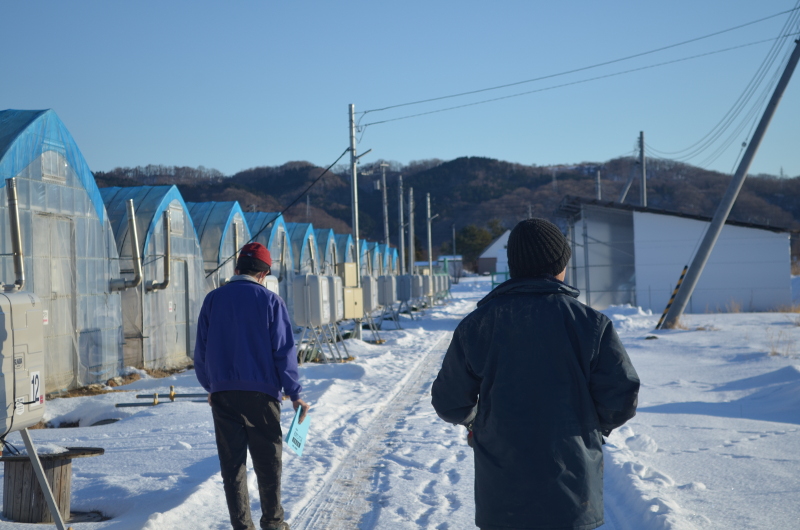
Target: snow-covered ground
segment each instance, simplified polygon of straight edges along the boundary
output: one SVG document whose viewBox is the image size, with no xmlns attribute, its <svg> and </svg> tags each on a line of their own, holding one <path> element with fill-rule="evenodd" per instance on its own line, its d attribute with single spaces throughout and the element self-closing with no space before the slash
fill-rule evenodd
<svg viewBox="0 0 800 530">
<path fill-rule="evenodd" d="M 628 306 L 608 309 L 643 381 L 638 414 L 630 423 L 612 434 L 606 447 L 606 530 L 671 529 L 675 530 L 796 528 L 800 519 L 800 345 L 800 315 L 787 313 L 689 315 L 683 319 L 688 329 L 652 332 L 658 317 Z M 302 457 L 284 451 L 283 503 L 293 529 L 381 529 L 432 528 L 436 530 L 474 528 L 473 466 L 463 429 L 440 422 L 431 408 L 429 391 L 453 329 L 490 287 L 486 278 L 471 278 L 454 287 L 454 299 L 416 321 L 403 320 L 404 330 L 381 332 L 387 342 L 381 346 L 348 340 L 355 362 L 301 367 L 305 398 L 312 404 L 309 438 Z M 162 379 L 144 379 L 123 387 L 130 392 L 50 401 L 45 416 L 53 423 L 80 421 L 80 427 L 30 431 L 38 445 L 104 447 L 106 455 L 73 460 L 72 511 L 99 511 L 110 517 L 109 521 L 72 524 L 78 529 L 229 529 L 209 407 L 189 400 L 146 408 L 115 408 L 114 403 L 134 401 L 134 393 L 166 393 L 172 384 L 178 392 L 202 392 L 191 371 Z M 287 401 L 282 417 L 285 429 L 293 416 Z M 0 529 L 28 527 L 0 519 Z M 251 497 L 255 521 L 259 515 L 259 499 Z M 91 426 L 106 419 L 121 419 L 115 423 Z M 22 447 L 18 433 L 8 439 Z M 251 472 L 251 496 L 257 493 Z"/>
</svg>

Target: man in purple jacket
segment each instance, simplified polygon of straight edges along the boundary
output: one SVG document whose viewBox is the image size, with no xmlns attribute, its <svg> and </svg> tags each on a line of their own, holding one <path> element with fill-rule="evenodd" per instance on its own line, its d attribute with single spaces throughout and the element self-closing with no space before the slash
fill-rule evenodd
<svg viewBox="0 0 800 530">
<path fill-rule="evenodd" d="M 289 530 L 280 501 L 282 434 L 280 423 L 281 390 L 291 398 L 295 410 L 302 407 L 300 422 L 304 419 L 309 405 L 299 398 L 302 388 L 298 381 L 297 357 L 290 319 L 283 300 L 263 286 L 262 281 L 270 273 L 271 259 L 269 251 L 260 243 L 249 243 L 241 249 L 234 275 L 227 284 L 206 295 L 199 318 L 194 360 L 197 379 L 209 394 L 208 399 L 212 409 L 224 489 L 232 525 L 235 530 L 255 530 L 250 511 L 246 471 L 246 454 L 249 449 L 257 479 L 262 511 L 260 525 L 263 530 Z"/>
</svg>

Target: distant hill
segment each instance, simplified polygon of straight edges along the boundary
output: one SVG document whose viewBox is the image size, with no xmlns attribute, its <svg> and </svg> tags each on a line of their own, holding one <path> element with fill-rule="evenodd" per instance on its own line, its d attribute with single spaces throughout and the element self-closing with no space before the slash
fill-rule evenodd
<svg viewBox="0 0 800 530">
<path fill-rule="evenodd" d="M 529 214 L 557 221 L 552 214 L 564 195 L 595 197 L 595 173 L 600 170 L 603 200 L 618 200 L 622 188 L 632 173 L 636 176 L 624 202 L 639 204 L 638 160 L 631 157 L 618 158 L 602 163 L 584 163 L 567 166 L 529 166 L 480 157 L 462 157 L 451 161 L 427 160 L 403 165 L 392 162 L 387 170 L 387 189 L 389 201 L 390 241 L 397 244 L 398 175 L 403 175 L 406 202 L 409 188 L 413 186 L 415 201 L 415 226 L 418 247 L 426 247 L 425 195 L 431 193 L 432 213 L 438 214 L 432 228 L 435 254 L 444 246 L 449 249 L 453 223 L 459 231 L 468 225 L 488 227 L 495 218 L 501 227 L 510 228 Z M 99 187 L 168 184 L 176 184 L 187 201 L 221 201 L 238 200 L 245 210 L 279 211 L 291 204 L 324 170 L 308 162 L 290 162 L 281 166 L 251 168 L 228 177 L 215 170 L 156 166 L 121 168 L 95 174 Z M 681 163 L 648 158 L 648 207 L 711 216 L 728 185 L 730 176 Z M 736 220 L 800 230 L 800 177 L 783 178 L 767 175 L 748 177 L 730 216 Z M 288 221 L 314 223 L 315 227 L 332 228 L 339 232 L 348 231 L 351 222 L 349 176 L 345 167 L 337 167 L 321 179 L 308 193 L 308 203 L 304 197 L 285 214 Z M 382 192 L 373 185 L 380 176 L 379 162 L 359 166 L 360 232 L 368 240 L 383 240 Z M 800 255 L 800 245 L 793 245 L 793 255 Z M 492 226 L 495 232 L 499 226 L 496 221 Z"/>
</svg>

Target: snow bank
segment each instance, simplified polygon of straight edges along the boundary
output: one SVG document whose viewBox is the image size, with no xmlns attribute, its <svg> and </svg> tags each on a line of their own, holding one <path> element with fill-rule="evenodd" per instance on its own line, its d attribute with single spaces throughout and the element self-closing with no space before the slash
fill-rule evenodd
<svg viewBox="0 0 800 530">
<path fill-rule="evenodd" d="M 652 330 L 657 322 L 657 318 L 653 316 L 652 311 L 633 306 L 629 304 L 624 305 L 610 306 L 601 312 L 607 316 L 612 320 L 617 331 L 635 331 Z"/>
<path fill-rule="evenodd" d="M 699 517 L 685 510 L 673 499 L 676 483 L 671 477 L 641 462 L 637 456 L 638 453 L 655 453 L 658 447 L 655 441 L 647 435 L 636 435 L 629 426 L 624 426 L 611 434 L 609 441 L 604 447 L 605 465 L 604 483 L 606 491 L 606 506 L 620 527 L 634 529 L 663 530 L 698 530 L 694 523 Z M 704 488 L 703 484 L 697 484 L 696 489 Z"/>
</svg>

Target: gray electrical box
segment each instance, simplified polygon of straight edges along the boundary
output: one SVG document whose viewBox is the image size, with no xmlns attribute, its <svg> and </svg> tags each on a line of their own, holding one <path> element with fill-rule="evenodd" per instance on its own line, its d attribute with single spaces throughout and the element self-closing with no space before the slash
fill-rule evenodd
<svg viewBox="0 0 800 530">
<path fill-rule="evenodd" d="M 22 291 L 0 292 L 0 365 L 2 369 L 0 376 L 0 397 L 3 401 L 0 416 L 3 420 L 2 432 L 14 432 L 31 426 L 41 421 L 45 407 L 45 368 L 43 342 L 43 320 L 42 303 L 34 293 Z"/>
<path fill-rule="evenodd" d="M 365 274 L 362 278 L 363 302 L 363 309 L 365 313 L 368 313 L 379 308 L 378 290 L 378 284 L 376 278 Z"/>
<path fill-rule="evenodd" d="M 412 283 L 413 279 L 412 275 L 402 275 L 397 277 L 396 288 L 396 292 L 398 301 L 405 302 L 409 301 L 413 298 L 412 287 Z"/>
<path fill-rule="evenodd" d="M 330 322 L 331 310 L 329 297 L 330 293 L 327 277 L 307 274 L 295 277 L 293 288 L 294 314 L 296 325 L 306 327 L 317 327 Z"/>
<path fill-rule="evenodd" d="M 421 298 L 427 294 L 423 290 L 423 276 L 416 274 L 412 276 L 412 298 L 416 299 Z"/>
<path fill-rule="evenodd" d="M 331 305 L 331 323 L 335 323 L 344 319 L 344 292 L 342 278 L 338 276 L 327 276 L 330 291 L 329 298 Z"/>
<path fill-rule="evenodd" d="M 392 306 L 397 300 L 397 280 L 395 276 L 389 275 L 385 275 L 378 278 L 379 296 L 379 303 L 383 306 Z"/>
</svg>

